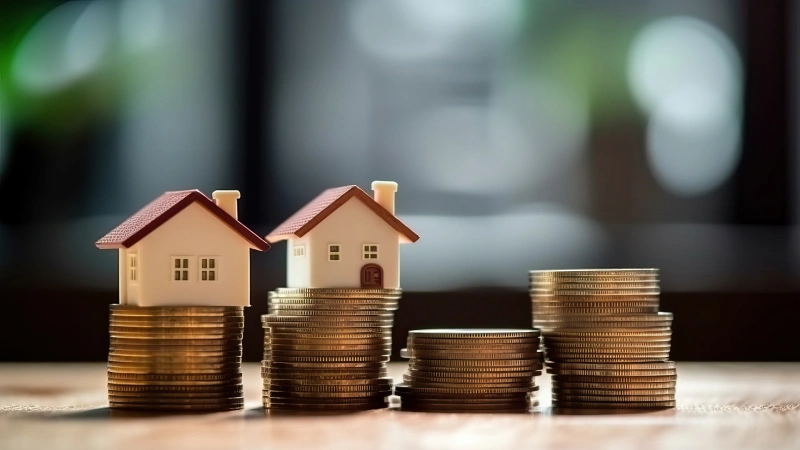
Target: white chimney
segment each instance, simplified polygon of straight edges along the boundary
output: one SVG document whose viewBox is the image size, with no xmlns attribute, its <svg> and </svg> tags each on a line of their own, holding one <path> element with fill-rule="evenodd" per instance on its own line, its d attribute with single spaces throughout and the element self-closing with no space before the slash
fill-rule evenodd
<svg viewBox="0 0 800 450">
<path fill-rule="evenodd" d="M 374 193 L 374 200 L 393 215 L 395 214 L 395 193 L 397 192 L 398 186 L 397 182 L 387 181 L 372 181 L 371 187 Z"/>
<path fill-rule="evenodd" d="M 237 200 L 241 196 L 239 190 L 217 190 L 212 193 L 212 197 L 217 205 L 218 206 L 234 218 L 238 220 L 238 215 Z"/>
</svg>

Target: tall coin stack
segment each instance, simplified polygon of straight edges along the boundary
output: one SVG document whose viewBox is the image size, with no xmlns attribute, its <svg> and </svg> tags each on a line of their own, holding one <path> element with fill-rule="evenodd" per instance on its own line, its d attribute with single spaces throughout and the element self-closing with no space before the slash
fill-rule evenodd
<svg viewBox="0 0 800 450">
<path fill-rule="evenodd" d="M 161 307 L 141 307 L 115 304 L 110 306 L 110 347 L 108 361 L 108 393 L 110 406 L 117 409 L 214 411 L 243 409 L 243 397 L 241 365 L 244 318 L 242 307 L 179 306 Z"/>
<path fill-rule="evenodd" d="M 275 410 L 362 410 L 387 407 L 386 398 L 391 394 L 392 380 L 387 373 L 387 366 L 391 353 L 391 335 L 394 311 L 398 306 L 401 289 L 386 289 L 281 288 L 269 294 L 270 313 L 261 317 L 265 331 L 265 350 L 262 365 L 263 391 L 263 406 Z"/>
<path fill-rule="evenodd" d="M 431 411 L 523 411 L 528 409 L 538 389 L 533 378 L 541 374 L 543 359 L 540 347 L 540 330 L 476 329 L 411 330 L 402 356 L 411 358 L 408 370 L 404 377 L 404 383 L 395 386 L 395 394 L 400 396 L 402 408 L 408 410 Z"/>
<path fill-rule="evenodd" d="M 659 312 L 659 289 L 658 269 L 597 269 L 593 270 L 555 270 L 530 272 L 530 294 L 532 301 L 534 326 L 542 330 L 548 371 L 552 376 L 552 398 L 554 407 L 569 408 L 613 408 L 617 409 L 674 407 L 677 375 L 674 362 L 668 361 L 670 348 L 672 313 Z"/>
</svg>

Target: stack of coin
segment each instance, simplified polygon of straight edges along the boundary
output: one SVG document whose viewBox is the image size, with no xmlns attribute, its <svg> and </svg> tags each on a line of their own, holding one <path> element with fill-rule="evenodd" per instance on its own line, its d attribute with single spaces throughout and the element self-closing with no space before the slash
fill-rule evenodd
<svg viewBox="0 0 800 450">
<path fill-rule="evenodd" d="M 542 330 L 548 370 L 553 376 L 552 406 L 563 408 L 614 408 L 618 409 L 675 407 L 676 368 L 673 362 L 669 361 L 672 313 L 659 312 L 659 286 L 658 269 L 597 269 L 593 270 L 554 270 L 530 272 L 530 293 L 533 309 L 533 324 Z"/>
<path fill-rule="evenodd" d="M 108 361 L 108 391 L 110 407 L 119 409 L 210 411 L 243 409 L 243 398 L 241 364 L 244 317 L 242 307 L 172 306 L 166 307 L 143 307 L 123 305 L 110 305 L 110 347 Z"/>
<path fill-rule="evenodd" d="M 543 359 L 540 347 L 540 330 L 478 329 L 431 329 L 410 331 L 406 347 L 401 355 L 411 359 L 408 370 L 404 377 L 404 383 L 395 386 L 395 394 L 400 396 L 402 408 L 408 410 L 432 411 L 524 411 L 528 409 L 538 389 L 533 378 L 541 374 Z"/>
<path fill-rule="evenodd" d="M 262 323 L 265 329 L 265 350 L 262 365 L 263 391 L 263 406 L 275 410 L 324 410 L 353 411 L 387 407 L 386 398 L 391 394 L 392 380 L 387 374 L 387 366 L 391 353 L 391 334 L 393 318 L 401 293 L 399 289 L 282 288 L 270 293 L 269 300 L 270 314 L 262 316 Z"/>
</svg>

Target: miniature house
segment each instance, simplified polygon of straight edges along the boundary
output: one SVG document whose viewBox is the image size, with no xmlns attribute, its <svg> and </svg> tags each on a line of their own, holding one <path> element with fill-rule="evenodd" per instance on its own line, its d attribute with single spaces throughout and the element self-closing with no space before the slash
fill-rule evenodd
<svg viewBox="0 0 800 450">
<path fill-rule="evenodd" d="M 212 200 L 196 189 L 164 193 L 95 243 L 99 249 L 119 249 L 119 303 L 140 306 L 192 305 L 213 306 L 249 306 L 250 296 L 250 249 L 267 251 L 270 245 L 237 220 L 237 200 L 240 196 L 239 191 L 214 191 Z"/>
<path fill-rule="evenodd" d="M 398 185 L 393 182 L 376 181 L 371 184 L 375 197 L 371 197 L 356 185 L 328 189 L 302 208 L 266 237 L 271 243 L 287 239 L 287 287 L 330 288 L 399 288 L 399 243 L 414 243 L 420 238 L 394 215 L 395 194 Z"/>
</svg>

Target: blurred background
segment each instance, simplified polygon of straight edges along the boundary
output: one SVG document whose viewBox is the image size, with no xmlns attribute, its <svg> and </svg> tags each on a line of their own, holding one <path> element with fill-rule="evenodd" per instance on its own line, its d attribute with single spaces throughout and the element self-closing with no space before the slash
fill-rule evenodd
<svg viewBox="0 0 800 450">
<path fill-rule="evenodd" d="M 603 267 L 660 267 L 663 310 L 675 312 L 673 358 L 679 360 L 800 360 L 796 324 L 800 314 L 800 164 L 797 129 L 800 5 L 793 1 L 669 0 L 276 0 L 112 0 L 60 1 L 5 1 L 0 8 L 0 297 L 0 361 L 106 359 L 108 304 L 117 300 L 117 253 L 97 250 L 93 242 L 162 192 L 188 188 L 241 190 L 240 219 L 262 236 L 325 188 L 382 179 L 398 181 L 397 214 L 423 238 L 402 250 L 403 299 L 395 328 L 395 347 L 402 347 L 408 328 L 462 326 L 531 327 L 526 272 L 532 269 Z M 252 254 L 253 306 L 247 312 L 246 359 L 259 360 L 261 327 L 257 316 L 266 311 L 266 293 L 285 281 L 285 243 L 276 244 L 268 254 Z"/>
</svg>

